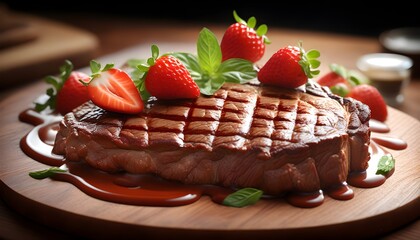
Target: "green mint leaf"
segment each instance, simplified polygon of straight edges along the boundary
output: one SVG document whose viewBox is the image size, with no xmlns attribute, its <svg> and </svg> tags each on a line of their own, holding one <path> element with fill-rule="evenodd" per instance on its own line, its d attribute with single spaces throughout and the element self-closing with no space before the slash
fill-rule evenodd
<svg viewBox="0 0 420 240">
<path fill-rule="evenodd" d="M 51 168 L 43 170 L 32 172 L 29 173 L 29 176 L 36 179 L 42 179 L 50 177 L 55 174 L 58 173 L 67 172 L 67 170 L 56 167 L 51 167 Z"/>
<path fill-rule="evenodd" d="M 227 82 L 242 83 L 240 84 L 246 83 L 253 79 L 257 77 L 257 72 L 252 62 L 248 61 L 248 60 L 236 58 L 232 58 L 225 61 L 221 64 L 217 72 L 218 77 L 224 80 L 222 82 Z"/>
<path fill-rule="evenodd" d="M 379 175 L 379 174 L 384 175 L 388 174 L 395 166 L 395 159 L 390 155 L 385 155 L 381 157 L 378 163 L 376 174 Z"/>
<path fill-rule="evenodd" d="M 221 88 L 221 87 L 224 83 L 224 81 L 220 79 L 217 79 L 212 81 L 210 80 L 206 80 L 206 78 L 204 78 L 196 80 L 196 82 L 200 89 L 200 92 L 204 95 L 210 96 L 214 94 L 217 90 Z"/>
<path fill-rule="evenodd" d="M 238 208 L 243 207 L 254 204 L 259 201 L 263 193 L 261 190 L 253 188 L 243 188 L 229 195 L 224 199 L 223 204 L 227 206 L 238 207 Z"/>
<path fill-rule="evenodd" d="M 190 73 L 190 74 L 194 81 L 201 79 L 202 75 L 202 70 L 198 62 L 198 58 L 194 55 L 190 53 L 176 52 L 172 53 L 169 54 L 180 60 L 188 70 Z"/>
<path fill-rule="evenodd" d="M 143 59 L 129 59 L 127 62 L 128 67 L 133 68 L 131 69 L 136 69 L 138 65 L 143 64 L 144 64 L 147 62 Z"/>
<path fill-rule="evenodd" d="M 198 61 L 200 66 L 203 71 L 209 74 L 216 72 L 220 65 L 222 60 L 222 55 L 220 47 L 217 38 L 208 28 L 204 28 L 200 31 L 197 43 L 197 49 Z"/>
<path fill-rule="evenodd" d="M 90 63 L 90 67 L 92 74 L 95 74 L 100 72 L 101 68 L 101 64 L 94 60 L 91 60 Z"/>
</svg>

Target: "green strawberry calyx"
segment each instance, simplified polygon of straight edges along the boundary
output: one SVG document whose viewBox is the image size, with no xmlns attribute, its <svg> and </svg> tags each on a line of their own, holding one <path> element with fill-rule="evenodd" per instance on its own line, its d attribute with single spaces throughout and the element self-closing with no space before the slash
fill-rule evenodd
<svg viewBox="0 0 420 240">
<path fill-rule="evenodd" d="M 348 95 L 352 88 L 358 85 L 369 82 L 368 81 L 368 79 L 359 72 L 355 70 L 349 70 L 342 65 L 336 64 L 337 63 L 333 63 L 329 65 L 330 70 L 343 78 L 347 83 L 339 83 L 335 85 L 330 87 L 330 90 L 335 94 L 344 97 Z"/>
<path fill-rule="evenodd" d="M 361 74 L 357 71 L 353 70 L 350 70 L 346 69 L 343 65 L 335 64 L 337 63 L 333 63 L 329 65 L 330 70 L 335 73 L 339 75 L 345 79 L 351 86 L 356 86 L 367 82 L 367 79 Z"/>
<path fill-rule="evenodd" d="M 91 60 L 90 63 L 90 68 L 92 73 L 90 76 L 90 80 L 88 81 L 87 82 L 81 79 L 78 80 L 85 86 L 88 86 L 93 79 L 100 77 L 101 73 L 106 71 L 114 67 L 114 64 L 106 64 L 101 70 L 101 64 L 98 62 L 94 60 Z"/>
<path fill-rule="evenodd" d="M 211 96 L 226 82 L 238 83 L 243 84 L 249 82 L 257 76 L 257 71 L 252 62 L 239 58 L 234 58 L 222 61 L 222 55 L 220 46 L 215 34 L 205 27 L 199 33 L 197 44 L 197 54 L 185 52 L 169 52 L 162 55 L 169 55 L 176 58 L 186 67 L 194 81 L 200 89 L 200 93 L 207 96 Z M 152 45 L 152 57 L 147 59 L 130 59 L 127 64 L 132 69 L 129 73 L 145 102 L 151 97 L 145 86 L 145 79 L 150 66 L 154 65 L 159 55 L 159 50 L 157 46 Z"/>
<path fill-rule="evenodd" d="M 312 49 L 306 52 L 305 51 L 302 46 L 302 42 L 299 42 L 300 55 L 300 59 L 299 63 L 308 78 L 312 78 L 320 73 L 320 71 L 315 69 L 319 67 L 321 63 L 317 58 L 320 57 L 320 53 L 318 50 Z"/>
<path fill-rule="evenodd" d="M 65 82 L 69 77 L 73 69 L 73 65 L 71 61 L 67 60 L 65 60 L 63 66 L 62 64 L 59 68 L 60 73 L 58 76 L 54 76 L 50 75 L 44 78 L 45 82 L 52 85 L 52 87 L 46 90 L 46 94 L 48 98 L 45 102 L 41 103 L 39 102 L 35 102 L 35 111 L 40 112 L 48 108 L 48 107 L 52 110 L 56 110 L 56 102 L 58 93 L 59 93 L 63 86 Z"/>
<path fill-rule="evenodd" d="M 215 34 L 207 28 L 203 28 L 200 32 L 197 42 L 197 54 L 186 53 L 182 52 L 171 53 L 171 55 L 179 59 L 186 67 L 190 73 L 192 78 L 197 84 L 202 94 L 208 96 L 212 95 L 226 82 L 238 83 L 243 84 L 248 82 L 255 78 L 257 74 L 257 72 L 252 62 L 239 58 L 233 58 L 223 61 L 221 49 Z"/>
<path fill-rule="evenodd" d="M 134 68 L 135 69 L 131 74 L 132 78 L 134 79 L 134 83 L 140 93 L 141 96 L 143 100 L 147 102 L 147 101 L 151 96 L 151 94 L 147 91 L 145 83 L 145 80 L 150 67 L 154 65 L 159 57 L 160 52 L 158 46 L 154 44 L 151 45 L 151 50 L 152 56 L 150 57 L 146 60 L 137 60 L 133 59 L 128 62 L 129 66 Z"/>
<path fill-rule="evenodd" d="M 239 17 L 239 16 L 235 10 L 233 12 L 234 20 L 235 18 L 236 22 L 247 26 L 248 28 L 253 29 L 256 27 L 256 18 L 253 16 L 248 19 L 248 21 L 246 21 Z M 268 31 L 268 27 L 266 24 L 262 24 L 255 30 L 257 35 L 260 37 L 262 37 L 265 44 L 270 44 L 271 42 L 266 35 L 266 34 Z"/>
</svg>

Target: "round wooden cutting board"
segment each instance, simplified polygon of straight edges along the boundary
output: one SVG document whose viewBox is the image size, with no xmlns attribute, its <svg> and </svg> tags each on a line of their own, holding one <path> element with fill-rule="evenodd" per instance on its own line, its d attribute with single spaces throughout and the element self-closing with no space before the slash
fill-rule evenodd
<svg viewBox="0 0 420 240">
<path fill-rule="evenodd" d="M 386 123 L 392 130 L 388 133 L 379 135 L 396 137 L 407 142 L 409 147 L 401 151 L 389 150 L 396 160 L 395 172 L 384 184 L 376 188 L 364 189 L 352 187 L 355 194 L 353 199 L 346 201 L 335 200 L 326 196 L 325 202 L 321 206 L 307 209 L 294 207 L 282 200 L 261 200 L 257 204 L 243 208 L 228 207 L 216 204 L 207 197 L 203 197 L 199 201 L 189 205 L 177 207 L 149 207 L 126 205 L 103 201 L 90 197 L 71 184 L 50 179 L 36 180 L 30 177 L 27 173 L 48 167 L 27 156 L 19 147 L 19 142 L 23 136 L 31 130 L 33 126 L 19 121 L 18 114 L 30 106 L 33 101 L 46 90 L 46 85 L 40 81 L 19 90 L 1 102 L 0 149 L 2 156 L 0 160 L 0 197 L 12 208 L 37 222 L 62 230 L 72 236 L 106 239 L 111 238 L 162 239 L 252 239 L 309 238 L 314 239 L 337 238 L 343 239 L 366 238 L 380 236 L 420 217 L 420 122 L 413 118 L 393 108 L 389 108 L 389 117 Z"/>
</svg>

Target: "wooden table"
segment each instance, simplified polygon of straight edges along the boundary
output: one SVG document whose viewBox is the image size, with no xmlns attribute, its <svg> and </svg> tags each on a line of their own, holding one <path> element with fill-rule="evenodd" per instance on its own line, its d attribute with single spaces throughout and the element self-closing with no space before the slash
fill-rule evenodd
<svg viewBox="0 0 420 240">
<path fill-rule="evenodd" d="M 73 18 L 69 16 L 48 16 L 50 17 L 89 31 L 97 35 L 100 42 L 100 47 L 94 55 L 98 57 L 140 44 L 150 44 L 155 42 L 188 43 L 194 44 L 201 28 L 205 26 L 214 32 L 220 40 L 226 26 L 194 24 L 175 22 L 168 23 L 164 22 L 152 23 L 146 20 L 131 20 L 83 17 Z M 285 45 L 294 45 L 301 40 L 305 49 L 317 48 L 321 53 L 321 72 L 328 72 L 328 63 L 339 63 L 354 70 L 356 59 L 365 54 L 380 51 L 380 47 L 376 39 L 372 38 L 305 31 L 298 31 L 291 29 L 270 28 L 268 34 L 272 43 L 268 45 L 265 56 L 259 63 L 262 64 L 279 48 Z M 13 239 L 39 239 L 52 238 L 71 239 L 69 235 L 31 221 L 16 213 L 0 200 L 0 238 Z M 405 91 L 406 102 L 398 109 L 420 120 L 420 94 L 420 79 L 413 79 Z M 384 239 L 420 239 L 420 221 L 416 221 L 384 237 Z M 0 100 L 6 99 L 25 86 L 21 85 L 2 90 L 0 94 Z M 39 81 L 39 79 L 28 79 L 28 81 Z"/>
</svg>

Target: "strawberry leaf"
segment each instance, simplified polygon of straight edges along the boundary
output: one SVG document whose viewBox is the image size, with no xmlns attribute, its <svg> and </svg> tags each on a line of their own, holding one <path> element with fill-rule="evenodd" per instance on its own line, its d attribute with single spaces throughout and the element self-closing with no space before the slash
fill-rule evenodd
<svg viewBox="0 0 420 240">
<path fill-rule="evenodd" d="M 233 12 L 234 19 L 237 21 L 235 22 L 245 25 L 249 28 L 254 29 L 256 26 L 256 22 L 257 22 L 255 17 L 250 17 L 247 22 L 240 18 L 235 10 Z M 266 44 L 270 44 L 271 42 L 265 34 L 268 32 L 268 28 L 266 24 L 262 24 L 257 28 L 256 32 L 258 36 L 263 37 L 264 43 Z"/>
<path fill-rule="evenodd" d="M 258 36 L 264 36 L 268 31 L 268 26 L 265 24 L 260 25 L 257 29 L 256 32 Z"/>
<path fill-rule="evenodd" d="M 94 60 L 91 60 L 90 63 L 90 67 L 92 74 L 96 74 L 100 72 L 101 64 Z"/>
<path fill-rule="evenodd" d="M 320 73 L 320 71 L 319 70 L 315 70 L 316 67 L 317 69 L 320 65 L 320 61 L 315 58 L 321 57 L 320 56 L 320 52 L 317 50 L 312 49 L 306 52 L 304 50 L 302 47 L 302 42 L 299 42 L 299 46 L 301 59 L 299 62 L 305 74 L 308 78 L 312 78 Z"/>
<path fill-rule="evenodd" d="M 71 61 L 67 60 L 65 60 L 63 65 L 60 66 L 59 69 L 60 72 L 59 77 L 53 76 L 45 76 L 44 81 L 48 84 L 52 85 L 52 88 L 48 88 L 46 91 L 46 95 L 49 97 L 46 101 L 41 103 L 39 102 L 35 102 L 35 111 L 40 112 L 48 108 L 52 109 L 50 110 L 55 110 L 56 106 L 56 103 L 57 95 L 70 75 L 73 69 L 73 65 Z"/>
<path fill-rule="evenodd" d="M 348 89 L 347 85 L 342 83 L 339 83 L 335 85 L 330 87 L 331 92 L 337 95 L 344 97 L 348 94 L 350 90 Z"/>
</svg>

